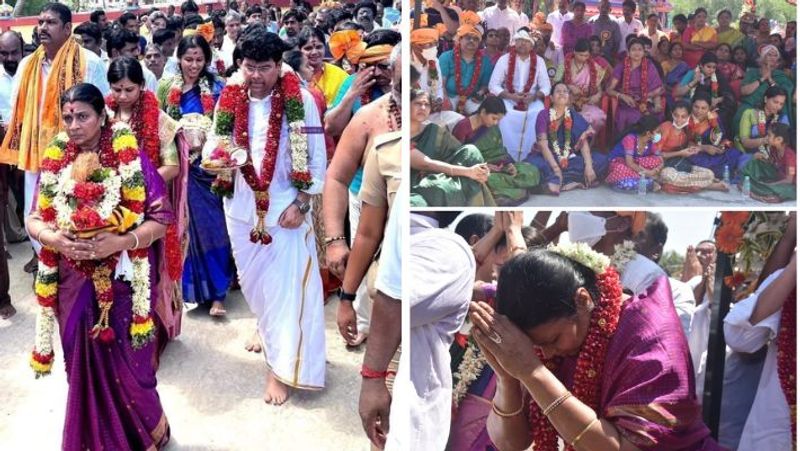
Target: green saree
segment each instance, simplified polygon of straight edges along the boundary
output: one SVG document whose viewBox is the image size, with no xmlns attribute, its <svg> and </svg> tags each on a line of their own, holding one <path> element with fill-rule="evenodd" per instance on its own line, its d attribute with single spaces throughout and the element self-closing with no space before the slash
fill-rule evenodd
<svg viewBox="0 0 800 451">
<path fill-rule="evenodd" d="M 776 167 L 768 161 L 760 160 L 753 158 L 745 165 L 741 171 L 741 177 L 749 176 L 751 184 L 751 191 L 754 195 L 762 197 L 776 197 L 783 201 L 796 199 L 796 185 L 792 183 L 771 184 L 771 182 L 777 181 L 783 178 Z"/>
<path fill-rule="evenodd" d="M 441 206 L 496 206 L 490 191 L 485 185 L 466 177 L 452 177 L 442 173 L 431 174 L 419 171 L 411 168 L 411 198 L 410 202 L 412 207 Z M 435 124 L 428 124 L 418 136 L 411 138 L 415 147 L 431 159 L 449 164 L 468 167 L 485 162 L 479 150 L 474 145 L 463 145 L 446 129 Z"/>
<path fill-rule="evenodd" d="M 776 69 L 772 71 L 772 76 L 776 84 L 786 90 L 788 96 L 783 109 L 780 115 L 786 115 L 789 119 L 791 126 L 795 128 L 794 102 L 792 101 L 794 94 L 794 82 L 781 70 Z M 762 83 L 754 92 L 747 96 L 743 96 L 740 101 L 738 110 L 734 118 L 732 123 L 734 127 L 739 126 L 743 114 L 747 109 L 754 108 L 760 108 L 763 102 L 764 95 L 769 86 L 767 83 Z M 741 83 L 742 87 L 760 79 L 760 68 L 748 68 Z"/>
<path fill-rule="evenodd" d="M 515 202 L 524 201 L 528 196 L 528 190 L 537 187 L 540 181 L 539 171 L 537 167 L 531 164 L 523 162 L 514 162 L 503 145 L 502 138 L 498 126 L 487 128 L 483 127 L 476 131 L 470 142 L 478 148 L 486 162 L 493 165 L 505 165 L 509 163 L 513 163 L 517 174 L 513 176 L 505 172 L 491 172 L 487 184 L 495 198 L 507 198 Z"/>
</svg>

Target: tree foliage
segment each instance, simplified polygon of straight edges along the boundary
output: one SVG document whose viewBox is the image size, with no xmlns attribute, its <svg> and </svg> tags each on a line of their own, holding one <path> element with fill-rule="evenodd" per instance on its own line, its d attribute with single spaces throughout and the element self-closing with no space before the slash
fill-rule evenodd
<svg viewBox="0 0 800 451">
<path fill-rule="evenodd" d="M 680 279 L 681 272 L 683 268 L 684 260 L 684 256 L 674 250 L 671 250 L 664 253 L 661 258 L 659 262 L 660 266 L 666 270 L 670 276 Z"/>
<path fill-rule="evenodd" d="M 725 0 L 706 0 L 699 4 L 696 0 L 671 0 L 673 7 L 671 18 L 680 13 L 687 15 L 693 12 L 699 6 L 706 8 L 709 13 L 709 23 L 716 25 L 716 14 L 723 9 L 729 9 L 732 13 L 735 21 L 737 21 L 743 7 L 743 2 L 737 2 L 731 3 Z M 767 17 L 778 22 L 784 26 L 788 20 L 795 20 L 797 14 L 795 5 L 791 5 L 785 0 L 756 0 L 756 17 Z"/>
</svg>

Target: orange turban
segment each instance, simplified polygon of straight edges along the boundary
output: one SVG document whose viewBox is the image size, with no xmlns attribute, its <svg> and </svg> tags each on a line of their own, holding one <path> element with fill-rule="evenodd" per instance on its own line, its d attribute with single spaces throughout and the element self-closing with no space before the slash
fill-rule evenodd
<svg viewBox="0 0 800 451">
<path fill-rule="evenodd" d="M 631 230 L 634 236 L 644 229 L 646 222 L 646 212 L 642 211 L 617 211 L 616 214 L 621 217 L 629 217 L 631 221 Z"/>
<path fill-rule="evenodd" d="M 212 22 L 207 22 L 202 24 L 197 27 L 197 34 L 204 38 L 209 45 L 213 41 L 214 35 L 214 26 Z"/>
<path fill-rule="evenodd" d="M 366 48 L 366 44 L 362 40 L 360 33 L 355 30 L 342 30 L 334 32 L 330 37 L 329 48 L 331 53 L 335 60 L 339 60 L 346 56 L 349 61 L 355 63 L 359 58 Z"/>
<path fill-rule="evenodd" d="M 367 63 L 365 64 L 376 63 L 388 59 L 394 47 L 390 45 L 386 44 L 382 44 L 366 48 L 360 57 L 357 63 Z"/>
<path fill-rule="evenodd" d="M 425 45 L 432 44 L 438 42 L 439 36 L 439 31 L 435 29 L 431 28 L 419 28 L 412 31 L 410 39 L 412 45 Z"/>
<path fill-rule="evenodd" d="M 473 25 L 466 24 L 460 26 L 457 31 L 456 36 L 459 39 L 465 36 L 470 35 L 474 35 L 478 37 L 478 39 L 482 39 L 482 33 L 479 28 Z"/>
<path fill-rule="evenodd" d="M 477 25 L 481 23 L 481 19 L 479 15 L 473 11 L 462 11 L 459 17 L 461 25 Z"/>
</svg>

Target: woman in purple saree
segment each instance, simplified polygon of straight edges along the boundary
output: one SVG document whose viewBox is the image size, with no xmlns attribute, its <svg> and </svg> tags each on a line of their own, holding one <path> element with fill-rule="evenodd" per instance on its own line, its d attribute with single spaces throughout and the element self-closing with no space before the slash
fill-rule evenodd
<svg viewBox="0 0 800 451">
<path fill-rule="evenodd" d="M 679 319 L 673 307 L 668 279 L 660 278 L 641 295 L 635 298 L 623 294 L 616 270 L 609 266 L 609 259 L 592 251 L 587 245 L 560 245 L 554 248 L 523 253 L 509 260 L 502 269 L 498 280 L 497 313 L 486 303 L 473 304 L 470 319 L 474 322 L 473 337 L 495 374 L 496 386 L 486 430 L 491 442 L 486 444 L 497 449 L 516 449 L 557 450 L 559 436 L 569 449 L 594 450 L 640 449 L 645 450 L 720 450 L 701 419 L 700 408 L 695 397 L 690 357 Z"/>
<path fill-rule="evenodd" d="M 162 448 L 169 440 L 169 426 L 157 394 L 154 362 L 156 355 L 154 341 L 137 342 L 138 348 L 134 348 L 131 337 L 133 294 L 131 282 L 123 280 L 126 265 L 120 262 L 112 276 L 113 304 L 108 314 L 108 324 L 115 338 L 107 342 L 92 337 L 89 332 L 102 318 L 93 281 L 73 266 L 78 261 L 117 255 L 126 250 L 147 248 L 150 265 L 150 313 L 155 311 L 158 283 L 156 242 L 163 236 L 167 225 L 174 220 L 164 181 L 143 152 L 139 152 L 145 191 L 144 220 L 134 231 L 122 234 L 104 232 L 91 239 L 78 239 L 70 232 L 55 229 L 43 220 L 39 210 L 33 212 L 27 222 L 29 232 L 35 234 L 45 246 L 57 252 L 58 272 L 56 318 L 63 350 L 69 388 L 62 446 L 64 450 L 126 449 L 153 450 Z M 92 85 L 80 84 L 67 91 L 62 99 L 63 118 L 71 143 L 76 145 L 80 156 L 100 151 L 104 146 L 99 137 L 111 135 L 111 123 L 105 126 L 104 100 L 99 90 Z"/>
</svg>

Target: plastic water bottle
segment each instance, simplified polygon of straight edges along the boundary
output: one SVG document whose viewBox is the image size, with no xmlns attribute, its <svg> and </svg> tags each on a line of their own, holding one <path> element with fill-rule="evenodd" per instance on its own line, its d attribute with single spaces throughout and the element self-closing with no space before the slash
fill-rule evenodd
<svg viewBox="0 0 800 451">
<path fill-rule="evenodd" d="M 730 170 L 728 165 L 727 164 L 724 168 L 723 182 L 726 184 L 730 185 Z"/>
<path fill-rule="evenodd" d="M 749 199 L 750 198 L 751 190 L 751 183 L 750 178 L 749 176 L 745 176 L 742 187 L 742 195 L 745 199 Z"/>
<path fill-rule="evenodd" d="M 647 179 L 643 171 L 639 173 L 638 190 L 638 195 L 641 196 L 645 196 L 647 192 Z"/>
</svg>

